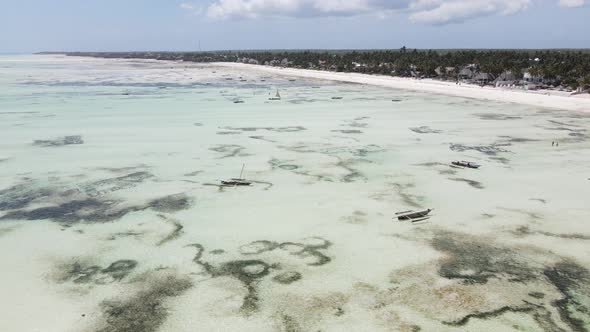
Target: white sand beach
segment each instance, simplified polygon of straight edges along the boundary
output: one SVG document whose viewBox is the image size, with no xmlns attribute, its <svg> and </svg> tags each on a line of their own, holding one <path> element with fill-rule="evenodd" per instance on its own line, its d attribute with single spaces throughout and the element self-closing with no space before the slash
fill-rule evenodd
<svg viewBox="0 0 590 332">
<path fill-rule="evenodd" d="M 452 82 L 447 82 L 429 79 L 417 79 L 350 73 L 342 73 L 326 71 L 274 67 L 236 63 L 215 63 L 215 65 L 241 70 L 256 70 L 262 72 L 295 77 L 328 80 L 373 85 L 413 91 L 426 92 L 461 97 L 522 104 L 567 110 L 590 112 L 590 94 L 572 95 L 566 92 L 554 91 L 528 91 L 503 88 L 483 87 L 466 84 L 458 85 Z"/>
</svg>

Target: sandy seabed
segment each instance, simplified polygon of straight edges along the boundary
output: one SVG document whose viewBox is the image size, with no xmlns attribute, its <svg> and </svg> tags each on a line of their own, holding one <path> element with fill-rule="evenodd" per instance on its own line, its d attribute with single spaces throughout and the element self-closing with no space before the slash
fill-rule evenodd
<svg viewBox="0 0 590 332">
<path fill-rule="evenodd" d="M 395 89 L 397 83 L 351 82 L 322 74 L 259 67 L 41 56 L 0 57 L 0 265 L 0 313 L 0 331 L 87 332 L 217 331 L 590 331 L 590 208 L 590 115 L 571 105 L 585 99 L 486 90 L 486 100 L 437 94 L 427 89 L 417 92 Z M 394 212 L 434 207 L 431 219 L 418 225 L 393 220 Z M 238 176 L 243 163 L 252 187 L 230 188 L 219 186 L 220 180 Z M 466 159 L 483 165 L 479 170 L 451 168 L 450 161 Z M 491 98 L 492 93 L 529 98 L 520 100 Z M 280 90 L 281 101 L 268 100 Z"/>
</svg>

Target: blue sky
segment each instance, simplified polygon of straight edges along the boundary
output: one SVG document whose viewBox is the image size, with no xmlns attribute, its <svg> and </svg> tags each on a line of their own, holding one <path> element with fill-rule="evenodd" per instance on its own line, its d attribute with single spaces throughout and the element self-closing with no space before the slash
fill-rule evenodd
<svg viewBox="0 0 590 332">
<path fill-rule="evenodd" d="M 590 48 L 590 0 L 192 0 L 0 0 L 0 53 L 30 52 L 47 50 L 66 51 L 130 51 L 155 50 L 188 51 L 198 50 L 199 40 L 202 50 L 237 49 L 359 49 L 412 47 L 421 48 Z"/>
</svg>

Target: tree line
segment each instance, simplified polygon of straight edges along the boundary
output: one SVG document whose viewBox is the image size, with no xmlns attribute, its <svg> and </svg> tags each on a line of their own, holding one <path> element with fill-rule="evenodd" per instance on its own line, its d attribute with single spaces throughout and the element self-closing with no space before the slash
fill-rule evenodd
<svg viewBox="0 0 590 332">
<path fill-rule="evenodd" d="M 558 84 L 575 88 L 579 86 L 590 87 L 590 51 L 586 50 L 426 50 L 408 49 L 404 47 L 398 50 L 338 51 L 227 51 L 205 52 L 139 52 L 117 53 L 67 53 L 72 55 L 125 58 L 141 58 L 167 60 L 180 60 L 192 62 L 244 62 L 309 69 L 332 70 L 342 72 L 361 72 L 369 74 L 376 74 L 400 76 L 417 76 L 427 78 L 439 77 L 453 80 L 464 67 L 469 66 L 479 72 L 496 76 L 509 71 L 517 78 L 521 78 L 526 70 L 532 75 L 541 76 Z"/>
</svg>

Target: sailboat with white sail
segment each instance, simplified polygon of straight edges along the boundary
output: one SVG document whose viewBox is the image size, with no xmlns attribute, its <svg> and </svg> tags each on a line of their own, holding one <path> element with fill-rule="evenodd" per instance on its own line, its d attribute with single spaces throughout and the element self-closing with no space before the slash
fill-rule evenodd
<svg viewBox="0 0 590 332">
<path fill-rule="evenodd" d="M 275 97 L 270 97 L 269 100 L 281 100 L 281 96 L 278 89 L 277 89 Z"/>
</svg>

